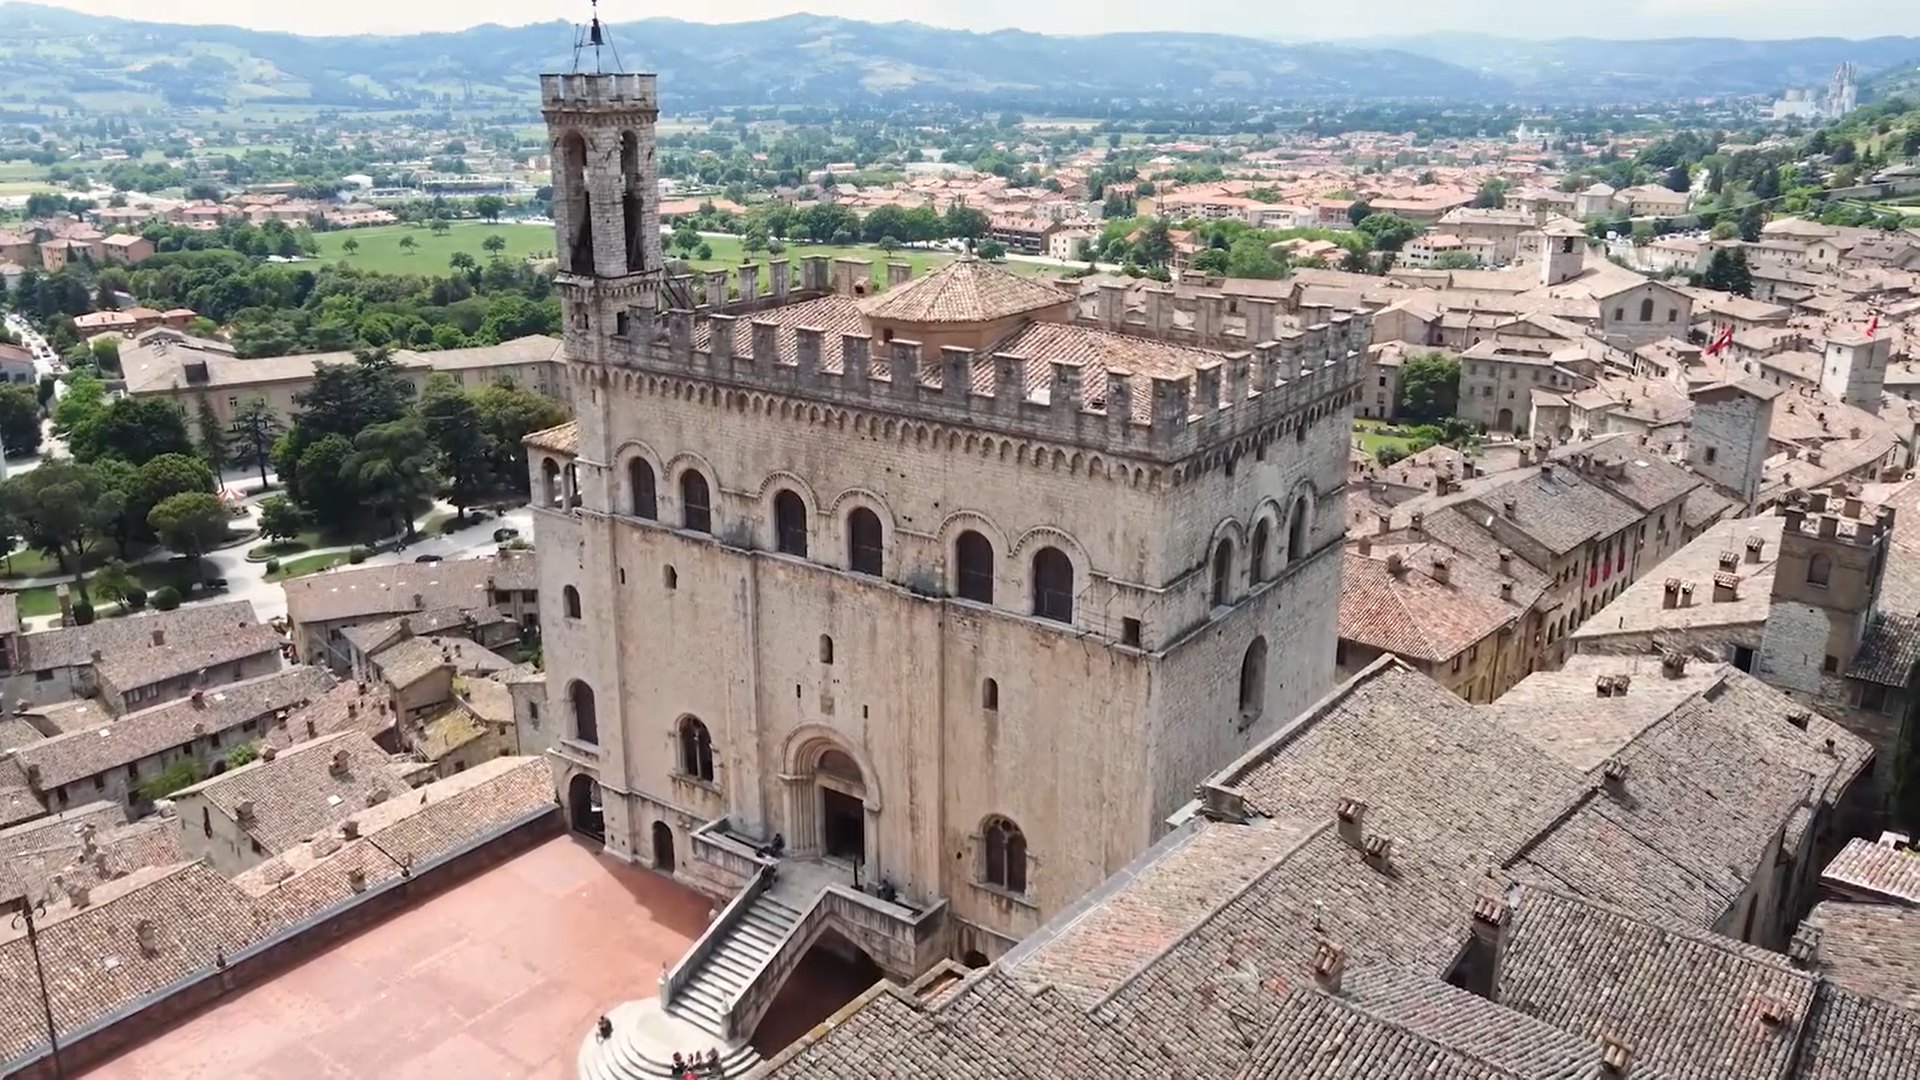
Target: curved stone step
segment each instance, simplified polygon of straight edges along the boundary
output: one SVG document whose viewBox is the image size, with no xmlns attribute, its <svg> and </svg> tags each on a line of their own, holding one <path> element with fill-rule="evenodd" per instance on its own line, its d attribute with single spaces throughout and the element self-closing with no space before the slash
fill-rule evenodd
<svg viewBox="0 0 1920 1080">
<path fill-rule="evenodd" d="M 720 1050 L 723 1076 L 731 1080 L 742 1078 L 761 1061 L 759 1054 L 745 1042 L 727 1045 L 693 1025 L 660 1009 L 657 997 L 624 1003 L 606 1013 L 613 1026 L 613 1035 L 603 1042 L 594 1031 L 588 1031 L 576 1060 L 579 1080 L 665 1080 L 672 1075 L 673 1053 L 705 1055 L 709 1050 Z"/>
</svg>

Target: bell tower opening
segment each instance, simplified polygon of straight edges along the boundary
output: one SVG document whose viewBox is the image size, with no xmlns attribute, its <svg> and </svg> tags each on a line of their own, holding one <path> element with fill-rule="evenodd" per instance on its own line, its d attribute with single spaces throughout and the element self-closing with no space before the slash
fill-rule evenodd
<svg viewBox="0 0 1920 1080">
<path fill-rule="evenodd" d="M 626 267 L 628 273 L 639 273 L 651 268 L 647 258 L 645 219 L 646 198 L 650 193 L 645 190 L 645 177 L 641 165 L 642 149 L 638 135 L 631 130 L 621 133 L 620 150 L 620 165 L 623 191 L 622 214 Z"/>
<path fill-rule="evenodd" d="M 618 278 L 660 270 L 658 211 L 656 203 L 655 134 L 658 101 L 655 75 L 638 73 L 578 72 L 542 76 L 542 108 L 550 138 L 554 187 L 555 250 L 563 272 L 577 278 Z"/>
<path fill-rule="evenodd" d="M 555 222 L 563 231 L 561 251 L 565 256 L 567 270 L 572 273 L 590 275 L 595 269 L 591 204 L 586 171 L 587 149 L 584 137 L 578 131 L 568 131 L 560 137 L 554 157 L 554 174 L 558 182 L 555 194 L 556 200 L 564 209 L 564 215 Z"/>
</svg>

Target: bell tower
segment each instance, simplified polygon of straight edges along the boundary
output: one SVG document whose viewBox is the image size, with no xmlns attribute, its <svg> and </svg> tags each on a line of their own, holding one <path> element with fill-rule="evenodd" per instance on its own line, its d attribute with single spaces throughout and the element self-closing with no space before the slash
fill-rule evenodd
<svg viewBox="0 0 1920 1080">
<path fill-rule="evenodd" d="M 655 130 L 658 114 L 656 75 L 647 73 L 576 72 L 541 76 L 542 110 L 550 138 L 556 254 L 567 335 L 584 349 L 592 350 L 591 339 L 625 331 L 630 308 L 653 308 L 663 265 L 660 241 Z"/>
</svg>

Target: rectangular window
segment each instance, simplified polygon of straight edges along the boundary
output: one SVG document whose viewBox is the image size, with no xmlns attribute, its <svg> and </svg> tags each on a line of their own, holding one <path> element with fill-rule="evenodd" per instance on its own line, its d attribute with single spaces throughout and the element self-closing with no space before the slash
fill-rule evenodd
<svg viewBox="0 0 1920 1080">
<path fill-rule="evenodd" d="M 1141 646 L 1143 628 L 1141 619 L 1126 616 L 1122 621 L 1122 643 L 1129 646 L 1136 647 Z"/>
<path fill-rule="evenodd" d="M 1733 654 L 1731 662 L 1735 667 L 1744 672 L 1751 672 L 1755 654 L 1754 649 L 1744 646 L 1735 645 L 1732 649 Z"/>
<path fill-rule="evenodd" d="M 1823 664 L 1823 672 L 1830 674 L 1838 673 L 1840 660 L 1836 656 L 1829 654 L 1824 657 Z"/>
<path fill-rule="evenodd" d="M 1860 707 L 1865 710 L 1876 713 L 1882 713 L 1886 712 L 1887 697 L 1886 688 L 1878 684 L 1867 684 L 1862 686 L 1860 696 Z"/>
</svg>

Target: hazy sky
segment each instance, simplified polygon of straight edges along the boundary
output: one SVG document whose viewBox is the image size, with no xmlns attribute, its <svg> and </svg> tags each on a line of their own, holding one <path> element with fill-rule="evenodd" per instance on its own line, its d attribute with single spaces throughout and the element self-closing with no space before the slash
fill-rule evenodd
<svg viewBox="0 0 1920 1080">
<path fill-rule="evenodd" d="M 1086 0 L 1037 4 L 1029 0 L 733 0 L 707 5 L 660 4 L 634 0 L 602 0 L 603 15 L 613 21 L 672 14 L 704 21 L 741 21 L 804 11 L 878 21 L 908 19 L 940 26 L 985 30 L 1013 27 L 1051 33 L 1160 29 L 1230 32 L 1301 39 L 1414 34 L 1446 30 L 1543 37 L 1585 34 L 1610 37 L 1728 36 L 1773 37 L 1920 34 L 1920 4 L 1912 0 L 1400 0 L 1361 0 L 1357 4 L 1301 0 Z M 311 33 L 395 32 L 458 29 L 488 21 L 512 25 L 562 18 L 584 22 L 588 0 L 530 4 L 522 0 L 333 0 L 310 3 L 261 3 L 257 0 L 49 0 L 78 10 L 153 21 L 219 23 Z"/>
</svg>

